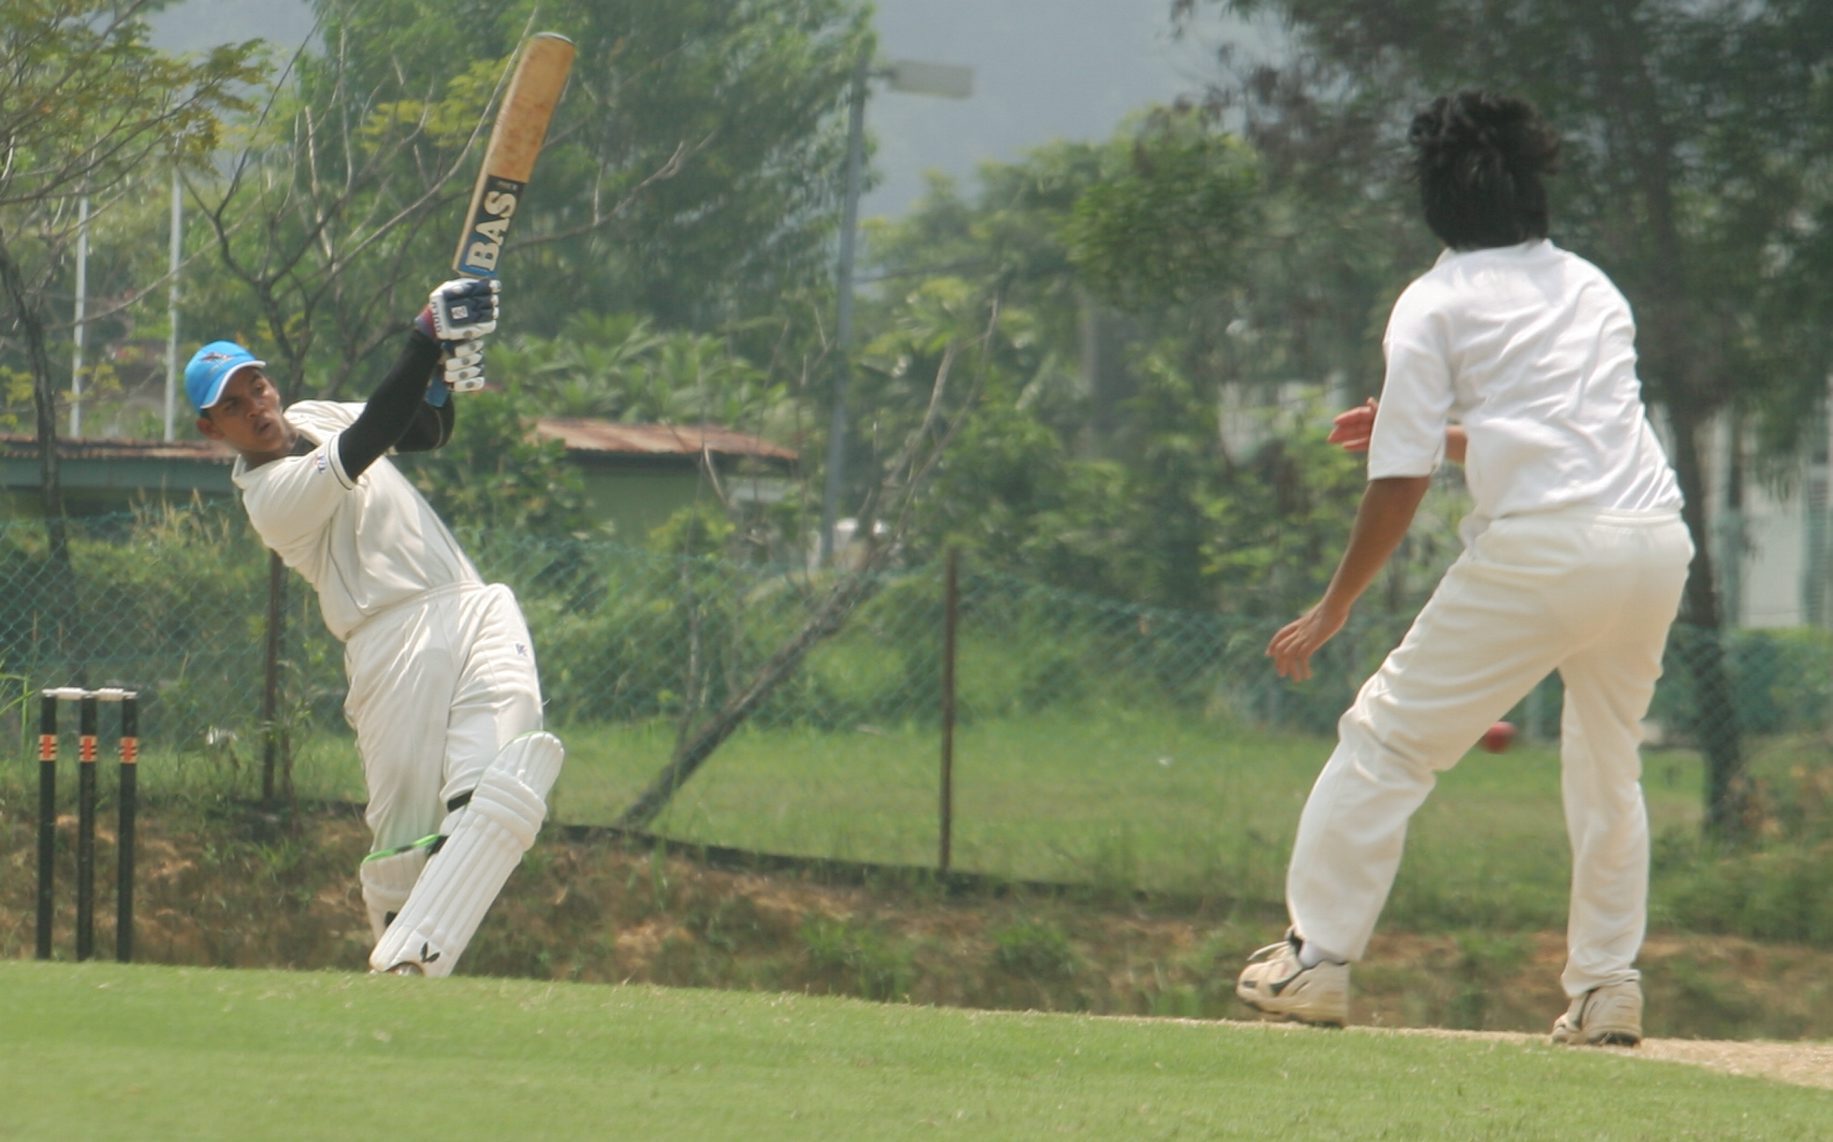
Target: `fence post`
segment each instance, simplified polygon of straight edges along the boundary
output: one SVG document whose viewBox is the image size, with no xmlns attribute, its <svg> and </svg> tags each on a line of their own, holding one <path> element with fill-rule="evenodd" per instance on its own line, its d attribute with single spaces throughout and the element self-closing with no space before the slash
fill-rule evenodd
<svg viewBox="0 0 1833 1142">
<path fill-rule="evenodd" d="M 958 609 L 958 551 L 951 547 L 946 554 L 944 600 L 943 651 L 941 667 L 941 742 L 939 855 L 938 870 L 945 875 L 950 869 L 952 833 L 952 784 L 954 724 L 955 720 L 956 636 Z"/>
<path fill-rule="evenodd" d="M 280 734 L 279 715 L 280 663 L 283 650 L 284 598 L 286 569 L 280 555 L 269 552 L 268 598 L 263 705 L 263 724 L 264 728 L 262 786 L 262 804 L 272 807 L 276 799 L 276 772 Z"/>
</svg>

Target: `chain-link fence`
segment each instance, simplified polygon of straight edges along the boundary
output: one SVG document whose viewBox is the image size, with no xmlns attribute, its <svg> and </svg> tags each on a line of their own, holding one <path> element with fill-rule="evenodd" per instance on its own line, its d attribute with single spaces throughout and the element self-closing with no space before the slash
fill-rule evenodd
<svg viewBox="0 0 1833 1142">
<path fill-rule="evenodd" d="M 824 742 L 850 759 L 887 756 L 888 762 L 839 768 L 832 779 L 786 772 L 776 784 L 789 808 L 833 779 L 869 803 L 880 781 L 891 813 L 934 814 L 937 804 L 924 789 L 946 732 L 981 733 L 1006 724 L 1059 727 L 1018 751 L 1063 750 L 1102 711 L 1117 712 L 1113 734 L 1150 753 L 1173 721 L 1207 727 L 1204 732 L 1328 735 L 1357 684 L 1395 642 L 1411 614 L 1365 614 L 1320 656 L 1318 679 L 1300 688 L 1277 682 L 1262 653 L 1283 615 L 1245 617 L 1145 608 L 979 571 L 966 564 L 951 595 L 942 566 L 905 567 L 875 576 L 848 619 L 751 706 L 742 734 L 780 737 L 783 750 L 745 764 L 764 768 L 814 756 Z M 203 504 L 72 523 L 66 554 L 54 556 L 41 521 L 0 525 L 0 728 L 25 756 L 35 687 L 69 684 L 133 686 L 142 692 L 142 735 L 150 754 L 205 755 L 225 741 L 240 742 L 244 778 L 261 758 L 263 794 L 289 790 L 291 752 L 313 742 L 336 754 L 351 781 L 357 770 L 342 717 L 342 648 L 324 632 L 311 591 L 290 573 L 277 574 L 237 509 Z M 802 634 L 839 578 L 833 573 L 672 556 L 610 543 L 495 535 L 468 540 L 482 573 L 517 589 L 536 639 L 551 722 L 590 771 L 595 740 L 617 742 L 603 790 L 564 803 L 572 824 L 614 824 L 695 728 L 753 690 L 761 670 Z M 1740 631 L 1722 636 L 1681 628 L 1650 718 L 1663 743 L 1691 747 L 1717 727 L 1744 741 L 1826 733 L 1833 696 L 1833 643 L 1823 631 Z M 1550 680 L 1516 714 L 1531 737 L 1556 737 L 1560 689 Z M 944 719 L 945 648 L 952 607 L 955 650 L 951 717 Z M 1722 659 L 1726 689 L 1702 688 L 1698 655 Z M 769 843 L 748 832 L 726 837 L 702 820 L 698 839 L 710 843 Z M 1051 787 L 1006 793 L 1048 814 Z M 691 826 L 686 817 L 661 820 L 664 830 Z M 797 837 L 816 849 L 849 846 Z"/>
</svg>

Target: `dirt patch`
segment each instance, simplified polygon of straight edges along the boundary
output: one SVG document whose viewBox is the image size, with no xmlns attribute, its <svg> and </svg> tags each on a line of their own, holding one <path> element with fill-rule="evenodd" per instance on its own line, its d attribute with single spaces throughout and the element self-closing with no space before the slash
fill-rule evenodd
<svg viewBox="0 0 1833 1142">
<path fill-rule="evenodd" d="M 1279 934 L 1278 913 L 1234 901 L 1163 901 L 990 885 L 966 889 L 911 875 L 843 876 L 831 868 L 761 870 L 723 867 L 660 849 L 550 834 L 528 855 L 465 956 L 465 974 L 797 992 L 996 1010 L 1061 1011 L 1138 1018 L 1239 1019 L 1232 980 L 1247 952 Z M 361 821 L 335 812 L 285 822 L 235 809 L 208 820 L 143 819 L 136 933 L 138 960 L 188 965 L 364 970 L 370 940 L 353 872 L 367 845 Z M 1647 942 L 1643 962 L 1649 1036 L 1635 1056 L 1707 1067 L 1833 1090 L 1833 952 L 1728 938 L 1658 935 Z M 1566 1003 L 1556 984 L 1564 943 L 1559 933 L 1381 933 L 1356 971 L 1351 1033 L 1469 1035 L 1538 1042 Z M 32 843 L 24 822 L 0 820 L 0 956 L 32 955 Z M 111 902 L 100 902 L 97 946 L 113 948 Z M 65 898 L 59 924 L 60 954 L 67 955 L 72 908 Z M 112 838 L 102 835 L 101 882 L 112 883 Z"/>
<path fill-rule="evenodd" d="M 1805 1042 L 1739 1042 L 1673 1039 L 1648 1039 L 1635 1048 L 1602 1047 L 1588 1048 L 1646 1060 L 1685 1063 L 1737 1075 L 1833 1090 L 1833 1044 Z M 1545 1037 L 1514 1033 L 1460 1031 L 1440 1029 L 1353 1029 L 1375 1034 L 1426 1035 L 1489 1041 L 1545 1042 Z"/>
<path fill-rule="evenodd" d="M 1833 1045 L 1806 1043 L 1740 1043 L 1713 1041 L 1653 1040 L 1642 1045 L 1639 1057 L 1696 1064 L 1742 1076 L 1762 1078 L 1833 1090 Z"/>
</svg>

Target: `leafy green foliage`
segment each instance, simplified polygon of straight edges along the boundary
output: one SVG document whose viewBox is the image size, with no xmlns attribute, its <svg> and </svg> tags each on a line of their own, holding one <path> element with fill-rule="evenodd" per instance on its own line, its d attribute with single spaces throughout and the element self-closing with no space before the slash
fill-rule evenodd
<svg viewBox="0 0 1833 1142">
<path fill-rule="evenodd" d="M 400 124 L 425 114 L 441 147 L 458 142 L 483 112 L 494 79 L 526 30 L 559 30 L 575 42 L 579 52 L 512 246 L 510 281 L 538 302 L 527 310 L 530 327 L 550 333 L 573 311 L 643 312 L 667 327 L 703 326 L 711 321 L 774 311 L 782 294 L 818 290 L 824 282 L 844 145 L 844 101 L 853 59 L 865 30 L 863 10 L 851 0 L 569 0 L 478 5 L 431 5 L 422 0 L 315 0 L 342 71 L 307 76 L 308 105 L 326 106 L 338 95 L 390 90 L 377 112 Z M 428 235 L 429 250 L 449 255 L 449 226 Z M 470 178 L 444 195 L 453 218 Z M 454 75 L 452 61 L 488 60 Z"/>
<path fill-rule="evenodd" d="M 1256 290 L 1243 288 L 1273 256 L 1256 234 L 1267 203 L 1253 159 L 1239 142 L 1189 113 L 1165 112 L 1102 147 L 1055 146 L 1010 167 L 988 166 L 985 192 L 971 203 L 941 183 L 913 216 L 879 235 L 891 281 L 938 264 L 951 268 L 868 310 L 875 333 L 865 348 L 863 384 L 878 422 L 908 420 L 949 345 L 971 345 L 985 391 L 937 472 L 911 547 L 931 557 L 950 545 L 971 553 L 976 565 L 1039 576 L 1061 586 L 1163 606 L 1247 610 L 1302 607 L 1329 571 L 1360 487 L 1360 464 L 1322 441 L 1323 410 L 1314 405 L 1223 423 L 1224 393 L 1290 377 L 1295 357 L 1230 313 L 1254 313 Z M 990 296 L 1000 297 L 999 321 L 989 337 L 974 324 Z M 1098 294 L 1124 300 L 1130 312 L 1119 316 L 1095 300 Z"/>
<path fill-rule="evenodd" d="M 248 107 L 240 86 L 255 80 L 251 45 L 225 45 L 194 59 L 177 59 L 157 51 L 149 43 L 140 5 L 96 0 L 11 0 L 3 6 L 6 35 L 0 39 L 0 72 L 8 77 L 6 101 L 0 105 L 0 136 L 6 137 L 11 160 L 0 167 L 0 208 L 48 207 L 83 193 L 105 195 L 143 164 L 160 158 L 195 163 L 207 158 L 218 142 L 222 114 Z"/>
<path fill-rule="evenodd" d="M 0 74 L 6 77 L 0 112 L 5 158 L 0 164 L 0 324 L 9 334 L 0 344 L 0 370 L 29 378 L 29 388 L 7 384 L 0 420 L 22 420 L 28 398 L 41 449 L 42 493 L 47 524 L 61 550 L 63 504 L 52 444 L 63 384 L 51 365 L 52 309 L 67 297 L 65 255 L 84 225 L 85 205 L 103 213 L 140 190 L 143 171 L 157 171 L 163 180 L 174 166 L 203 164 L 217 143 L 223 115 L 245 108 L 244 87 L 254 79 L 253 45 L 226 45 L 194 59 L 168 58 L 147 43 L 146 6 L 85 0 L 12 0 L 0 6 Z"/>
<path fill-rule="evenodd" d="M 436 451 L 402 457 L 400 462 L 436 509 L 460 531 L 475 536 L 559 536 L 582 533 L 589 529 L 582 476 L 567 460 L 560 441 L 538 437 L 515 390 L 498 389 L 454 396 L 456 421 L 452 439 Z"/>
<path fill-rule="evenodd" d="M 1000 970 L 1025 978 L 1048 980 L 1072 978 L 1080 966 L 1079 958 L 1066 933 L 1059 927 L 1048 922 L 1022 921 L 994 932 L 993 962 Z"/>
<path fill-rule="evenodd" d="M 822 976 L 838 975 L 844 979 L 845 993 L 881 1002 L 894 1002 L 907 997 L 914 973 L 908 950 L 897 946 L 873 926 L 812 915 L 803 925 L 802 933 L 811 967 Z"/>
<path fill-rule="evenodd" d="M 1242 281 L 1244 269 L 1243 245 L 1257 223 L 1261 189 L 1254 155 L 1239 139 L 1216 131 L 1193 110 L 1155 111 L 1126 152 L 1111 147 L 1109 169 L 1077 199 L 1063 236 L 1071 259 L 1097 293 L 1126 310 L 1210 300 Z M 1112 161 L 1123 152 L 1124 164 Z"/>
<path fill-rule="evenodd" d="M 72 572 L 58 566 L 38 530 L 17 524 L 0 530 L 0 665 L 44 685 L 80 682 L 144 687 L 148 691 L 141 710 L 143 736 L 186 747 L 200 746 L 211 718 L 231 709 L 259 711 L 262 673 L 245 668 L 243 649 L 262 647 L 266 616 L 265 561 L 251 532 L 228 512 L 153 506 L 76 530 L 70 541 Z"/>
<path fill-rule="evenodd" d="M 631 423 L 706 424 L 749 431 L 774 439 L 788 439 L 799 412 L 785 382 L 740 354 L 730 338 L 691 331 L 658 331 L 648 318 L 633 314 L 579 313 L 572 314 L 553 337 L 519 336 L 491 347 L 490 368 L 494 374 L 513 379 L 525 405 L 543 416 L 603 418 Z"/>
</svg>

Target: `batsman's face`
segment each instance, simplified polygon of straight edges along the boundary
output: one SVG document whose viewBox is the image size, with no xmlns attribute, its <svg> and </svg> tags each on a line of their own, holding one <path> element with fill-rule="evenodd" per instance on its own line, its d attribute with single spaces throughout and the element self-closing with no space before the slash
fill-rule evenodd
<svg viewBox="0 0 1833 1142">
<path fill-rule="evenodd" d="M 282 416 L 279 394 L 269 379 L 257 366 L 240 369 L 230 380 L 217 403 L 205 411 L 198 420 L 198 428 L 205 436 L 224 442 L 243 455 L 252 467 L 288 454 L 292 441 L 292 431 Z"/>
</svg>

